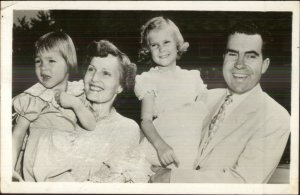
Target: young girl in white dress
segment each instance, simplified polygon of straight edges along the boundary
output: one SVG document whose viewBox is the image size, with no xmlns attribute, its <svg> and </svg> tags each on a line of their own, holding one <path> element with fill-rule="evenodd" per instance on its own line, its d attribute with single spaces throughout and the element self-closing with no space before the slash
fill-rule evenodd
<svg viewBox="0 0 300 195">
<path fill-rule="evenodd" d="M 175 168 L 174 166 L 184 169 L 192 169 L 196 156 L 201 135 L 202 121 L 208 111 L 203 103 L 207 89 L 201 78 L 199 70 L 188 70 L 182 69 L 177 65 L 177 61 L 183 53 L 187 51 L 189 44 L 185 42 L 178 28 L 170 19 L 163 17 L 156 17 L 151 19 L 142 27 L 141 38 L 142 49 L 140 51 L 140 57 L 147 59 L 156 66 L 136 77 L 135 94 L 142 101 L 141 122 L 141 126 L 146 138 L 142 142 L 148 161 L 153 165 L 161 165 Z"/>
<path fill-rule="evenodd" d="M 88 109 L 80 99 L 75 97 L 83 95 L 83 82 L 68 82 L 69 74 L 70 70 L 77 68 L 77 59 L 74 45 L 72 39 L 66 34 L 62 32 L 51 32 L 40 37 L 35 44 L 35 71 L 39 82 L 34 85 L 17 96 L 13 98 L 13 106 L 15 111 L 16 123 L 13 128 L 12 136 L 13 140 L 13 170 L 18 165 L 22 157 L 22 169 L 18 174 L 15 170 L 13 176 L 19 179 L 23 177 L 25 181 L 47 181 L 56 177 L 63 172 L 65 167 L 67 150 L 71 150 L 70 143 L 76 138 L 77 122 L 77 117 L 83 129 L 94 130 L 96 123 L 93 113 Z M 66 92 L 61 96 L 70 96 L 67 101 L 58 102 L 54 99 L 61 99 L 55 95 L 62 92 Z M 21 150 L 26 133 L 28 134 L 27 142 L 25 148 L 24 155 L 19 155 Z"/>
</svg>

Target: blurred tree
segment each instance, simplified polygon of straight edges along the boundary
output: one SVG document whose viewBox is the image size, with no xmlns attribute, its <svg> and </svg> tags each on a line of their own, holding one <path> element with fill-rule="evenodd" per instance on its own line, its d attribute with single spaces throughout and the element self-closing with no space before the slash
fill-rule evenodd
<svg viewBox="0 0 300 195">
<path fill-rule="evenodd" d="M 14 22 L 13 26 L 13 30 L 16 31 L 28 31 L 30 28 L 29 23 L 30 22 L 26 21 L 26 16 L 25 16 L 20 19 L 19 17 L 18 20 L 19 25 L 16 25 Z"/>
<path fill-rule="evenodd" d="M 49 12 L 43 11 L 39 11 L 36 17 L 37 18 L 31 18 L 29 23 L 26 21 L 26 17 L 25 16 L 22 18 L 17 20 L 19 24 L 14 24 L 13 27 L 13 47 L 14 57 L 25 57 L 25 58 L 33 55 L 33 45 L 36 40 L 42 35 L 53 30 L 54 28 L 54 22 L 51 18 Z M 24 63 L 23 59 L 22 61 L 21 59 L 22 63 Z M 18 63 L 18 61 L 15 62 Z"/>
<path fill-rule="evenodd" d="M 54 30 L 55 26 L 55 21 L 53 21 L 50 13 L 51 12 L 39 11 L 36 17 L 38 18 L 32 18 L 31 21 L 31 27 L 32 25 L 31 31 L 33 31 L 37 33 L 38 34 L 44 34 L 50 31 Z"/>
</svg>

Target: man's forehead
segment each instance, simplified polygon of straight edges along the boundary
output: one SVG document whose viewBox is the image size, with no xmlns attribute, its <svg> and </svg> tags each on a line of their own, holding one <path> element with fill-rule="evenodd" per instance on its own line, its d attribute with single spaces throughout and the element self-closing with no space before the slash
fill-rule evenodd
<svg viewBox="0 0 300 195">
<path fill-rule="evenodd" d="M 262 46 L 263 42 L 261 36 L 258 34 L 250 35 L 242 33 L 237 33 L 233 34 L 228 37 L 227 48 L 228 49 L 230 49 L 242 52 L 251 51 L 255 51 L 259 53 L 261 53 L 262 49 Z"/>
</svg>

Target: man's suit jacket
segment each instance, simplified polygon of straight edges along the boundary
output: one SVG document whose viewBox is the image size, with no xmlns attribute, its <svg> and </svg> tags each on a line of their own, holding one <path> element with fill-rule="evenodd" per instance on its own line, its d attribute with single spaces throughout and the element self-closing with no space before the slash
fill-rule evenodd
<svg viewBox="0 0 300 195">
<path fill-rule="evenodd" d="M 262 91 L 261 87 L 257 86 L 250 93 L 222 122 L 213 138 L 202 152 L 204 142 L 208 132 L 208 124 L 223 102 L 226 95 L 226 89 L 217 89 L 209 90 L 208 95 L 208 103 L 211 113 L 208 117 L 205 128 L 203 130 L 199 151 L 195 164 L 198 170 L 172 170 L 171 175 L 170 182 L 182 182 L 191 183 L 195 182 L 208 183 L 266 183 L 269 179 L 276 168 L 284 151 L 290 132 L 290 116 L 288 112 L 268 95 Z"/>
</svg>

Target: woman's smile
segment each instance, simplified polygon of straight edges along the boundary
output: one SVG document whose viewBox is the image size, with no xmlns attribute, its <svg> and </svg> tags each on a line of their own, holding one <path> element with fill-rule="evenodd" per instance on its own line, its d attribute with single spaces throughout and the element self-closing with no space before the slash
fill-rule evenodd
<svg viewBox="0 0 300 195">
<path fill-rule="evenodd" d="M 90 90 L 93 91 L 100 92 L 104 90 L 104 88 L 100 86 L 90 83 L 89 86 Z"/>
</svg>

